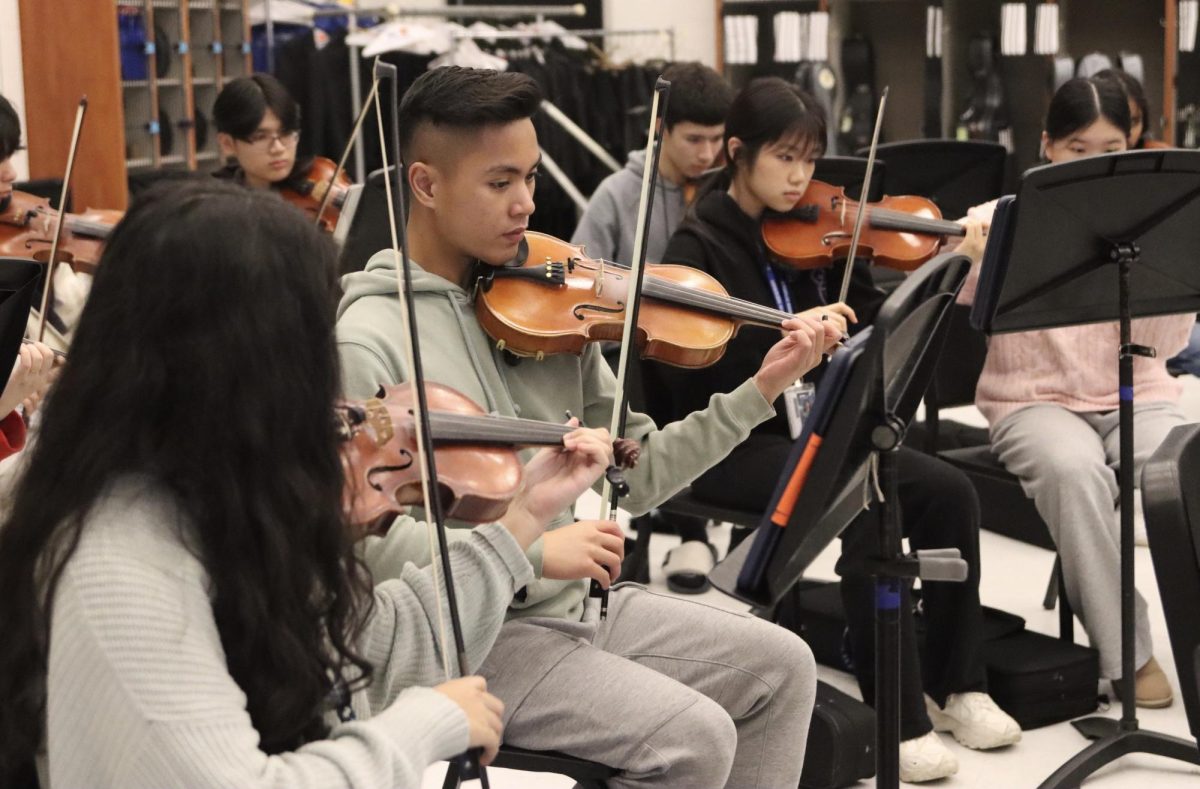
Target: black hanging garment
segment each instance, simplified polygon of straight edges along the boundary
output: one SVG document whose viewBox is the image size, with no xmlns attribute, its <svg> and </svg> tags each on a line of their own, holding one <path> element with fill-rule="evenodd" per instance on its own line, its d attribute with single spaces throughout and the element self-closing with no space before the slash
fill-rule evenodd
<svg viewBox="0 0 1200 789">
<path fill-rule="evenodd" d="M 846 101 L 838 126 L 839 131 L 838 144 L 839 150 L 851 152 L 870 145 L 873 131 L 876 98 L 874 80 L 874 62 L 873 49 L 869 40 L 859 34 L 844 39 L 841 50 L 843 82 L 846 86 Z"/>
</svg>

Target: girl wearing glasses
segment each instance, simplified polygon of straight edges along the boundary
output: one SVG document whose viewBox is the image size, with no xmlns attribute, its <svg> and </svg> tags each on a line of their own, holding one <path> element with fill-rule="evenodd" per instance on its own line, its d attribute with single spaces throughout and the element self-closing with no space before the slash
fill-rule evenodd
<svg viewBox="0 0 1200 789">
<path fill-rule="evenodd" d="M 236 79 L 226 84 L 217 97 L 213 112 L 220 148 L 227 161 L 227 165 L 215 173 L 219 177 L 234 180 L 249 187 L 259 189 L 288 187 L 302 178 L 309 168 L 311 157 L 297 157 L 300 121 L 300 107 L 280 81 L 271 75 L 260 73 Z"/>
</svg>

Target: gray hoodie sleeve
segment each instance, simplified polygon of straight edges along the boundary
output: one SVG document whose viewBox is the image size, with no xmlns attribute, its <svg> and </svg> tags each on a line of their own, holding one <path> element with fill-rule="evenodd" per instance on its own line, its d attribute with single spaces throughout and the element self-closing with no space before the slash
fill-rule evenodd
<svg viewBox="0 0 1200 789">
<path fill-rule="evenodd" d="M 621 212 L 612 189 L 613 179 L 610 177 L 601 183 L 592 196 L 571 238 L 571 243 L 584 246 L 588 257 L 618 260 L 621 228 Z"/>
<path fill-rule="evenodd" d="M 749 379 L 732 392 L 713 394 L 707 408 L 658 429 L 651 418 L 638 412 L 630 412 L 625 435 L 641 442 L 641 456 L 637 467 L 626 473 L 631 492 L 622 502 L 622 507 L 635 516 L 646 512 L 669 498 L 727 455 L 748 436 L 756 425 L 774 416 L 774 407 L 768 403 L 752 380 Z M 583 354 L 583 383 L 586 400 L 585 425 L 610 425 L 616 387 L 615 376 L 596 345 L 592 343 Z"/>
<path fill-rule="evenodd" d="M 416 685 L 433 685 L 444 681 L 438 619 L 439 604 L 447 627 L 446 638 L 452 639 L 445 599 L 445 579 L 439 575 L 440 593 L 431 567 L 418 568 L 409 562 L 396 580 L 383 581 L 375 587 L 375 609 L 363 645 L 363 654 L 377 668 L 368 691 L 373 712 L 388 706 L 404 688 Z M 474 672 L 489 652 L 505 618 L 508 603 L 516 590 L 532 580 L 532 570 L 518 544 L 504 528 L 493 523 L 468 531 L 465 539 L 450 544 L 450 557 L 470 668 Z M 396 528 L 420 528 L 411 519 Z M 450 659 L 452 671 L 457 674 L 454 658 Z M 453 654 L 453 641 L 444 646 Z"/>
</svg>

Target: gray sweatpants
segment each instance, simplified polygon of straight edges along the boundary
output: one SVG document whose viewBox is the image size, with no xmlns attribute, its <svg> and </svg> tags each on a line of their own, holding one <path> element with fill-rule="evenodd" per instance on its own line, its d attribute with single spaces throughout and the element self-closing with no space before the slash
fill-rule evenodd
<svg viewBox="0 0 1200 789">
<path fill-rule="evenodd" d="M 1061 557 L 1068 599 L 1087 631 L 1091 644 L 1100 651 L 1100 673 L 1113 680 L 1121 676 L 1120 551 L 1117 468 L 1119 464 L 1119 412 L 1073 412 L 1054 404 L 1041 404 L 1021 409 L 998 422 L 991 431 L 993 449 L 1006 468 L 1018 477 L 1050 531 Z M 1134 453 L 1136 482 L 1139 486 L 1142 465 L 1173 427 L 1188 421 L 1175 404 L 1163 402 L 1135 403 Z M 1135 594 L 1136 626 L 1136 666 L 1141 667 L 1151 658 L 1153 649 L 1144 597 Z"/>
<path fill-rule="evenodd" d="M 613 588 L 606 622 L 528 618 L 507 622 L 480 671 L 492 692 L 505 702 L 504 742 L 523 748 L 560 751 L 622 769 L 612 787 L 654 787 L 794 789 L 799 781 L 815 694 L 816 672 L 811 650 L 797 635 L 761 619 L 655 593 L 632 583 Z"/>
</svg>

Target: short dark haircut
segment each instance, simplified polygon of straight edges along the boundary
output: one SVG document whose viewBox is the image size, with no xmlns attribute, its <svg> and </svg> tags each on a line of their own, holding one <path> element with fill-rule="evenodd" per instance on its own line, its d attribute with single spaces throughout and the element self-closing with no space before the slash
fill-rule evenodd
<svg viewBox="0 0 1200 789">
<path fill-rule="evenodd" d="M 734 98 L 725 126 L 725 146 L 728 170 L 731 177 L 738 168 L 744 165 L 752 166 L 763 147 L 786 140 L 793 141 L 802 149 L 818 157 L 824 154 L 827 137 L 827 120 L 820 104 L 795 84 L 776 77 L 763 77 L 752 81 Z M 735 137 L 742 141 L 742 146 L 735 156 L 729 156 L 729 140 Z"/>
<path fill-rule="evenodd" d="M 1143 127 L 1141 138 L 1135 141 L 1135 145 L 1140 145 L 1145 137 L 1150 123 L 1148 102 L 1143 87 L 1139 81 L 1127 72 L 1121 69 L 1105 69 L 1093 75 L 1096 80 L 1111 80 L 1117 82 L 1126 94 L 1127 100 L 1131 101 L 1137 106 L 1142 117 Z"/>
<path fill-rule="evenodd" d="M 1127 137 L 1131 128 L 1131 118 L 1126 94 L 1119 82 L 1113 79 L 1094 76 L 1089 78 L 1074 78 L 1063 84 L 1054 94 L 1046 116 L 1045 133 L 1051 141 L 1062 140 L 1103 118 L 1121 130 Z"/>
<path fill-rule="evenodd" d="M 661 76 L 672 84 L 665 119 L 666 128 L 670 130 L 680 122 L 690 122 L 705 126 L 714 126 L 724 123 L 729 113 L 734 97 L 733 88 L 714 70 L 698 62 L 686 62 L 670 65 Z"/>
<path fill-rule="evenodd" d="M 457 130 L 475 130 L 491 125 L 504 124 L 532 117 L 543 101 L 543 91 L 530 76 L 519 73 L 449 66 L 428 71 L 416 79 L 401 99 L 399 110 L 399 133 L 402 159 L 411 164 L 411 147 L 419 127 L 429 125 Z"/>
<path fill-rule="evenodd" d="M 257 73 L 252 75 L 235 79 L 226 84 L 218 96 L 213 108 L 213 117 L 217 130 L 240 140 L 248 140 L 258 128 L 268 109 L 278 117 L 283 131 L 294 131 L 300 129 L 301 113 L 299 105 L 280 81 L 270 74 Z"/>
<path fill-rule="evenodd" d="M 14 107 L 4 96 L 0 95 L 0 162 L 10 158 L 20 146 L 20 138 L 21 134 L 19 118 Z"/>
</svg>

